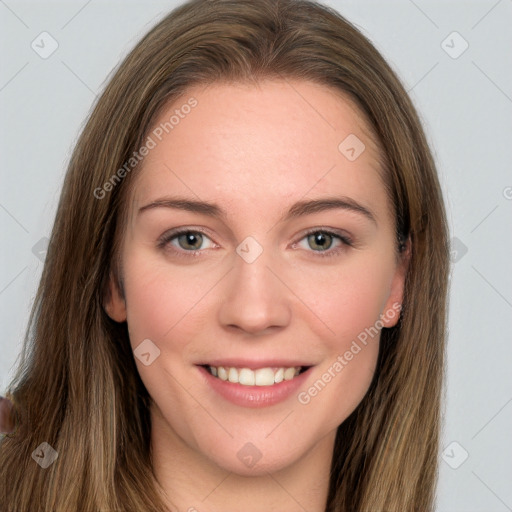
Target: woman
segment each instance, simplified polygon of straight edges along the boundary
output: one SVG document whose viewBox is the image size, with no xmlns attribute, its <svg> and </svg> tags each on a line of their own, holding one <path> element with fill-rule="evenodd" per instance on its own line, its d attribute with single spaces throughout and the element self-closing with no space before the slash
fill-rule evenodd
<svg viewBox="0 0 512 512">
<path fill-rule="evenodd" d="M 9 390 L 19 420 L 16 432 L 1 443 L 0 508 L 7 511 L 49 510 L 243 510 L 375 511 L 432 510 L 435 493 L 444 353 L 448 262 L 447 231 L 443 202 L 433 160 L 416 113 L 400 82 L 373 46 L 339 14 L 318 4 L 299 0 L 193 1 L 176 9 L 149 32 L 123 62 L 98 101 L 74 151 L 65 181 L 27 339 L 27 353 Z"/>
</svg>

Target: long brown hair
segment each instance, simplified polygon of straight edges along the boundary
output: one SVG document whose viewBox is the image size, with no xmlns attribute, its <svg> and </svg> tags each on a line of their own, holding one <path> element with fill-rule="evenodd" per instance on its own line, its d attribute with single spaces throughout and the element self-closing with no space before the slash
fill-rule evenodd
<svg viewBox="0 0 512 512">
<path fill-rule="evenodd" d="M 151 469 L 149 396 L 140 379 L 131 350 L 126 323 L 112 322 L 103 309 L 110 273 L 120 287 L 119 252 L 131 182 L 139 166 L 125 166 L 144 142 L 155 118 L 167 104 L 185 94 L 188 86 L 219 81 L 255 81 L 267 78 L 302 79 L 333 87 L 349 96 L 363 114 L 383 149 L 383 168 L 396 217 L 397 244 L 409 238 L 412 249 L 400 321 L 395 327 L 382 330 L 376 374 L 363 401 L 338 429 L 332 465 L 327 511 L 432 511 L 436 487 L 444 365 L 447 282 L 449 258 L 445 212 L 435 166 L 417 114 L 399 79 L 371 43 L 335 10 L 307 0 L 192 0 L 175 9 L 147 34 L 120 65 L 97 102 L 72 155 L 62 191 L 40 284 L 29 320 L 21 363 L 9 389 L 20 422 L 16 435 L 3 438 L 0 447 L 0 509 L 5 512 L 46 511 L 166 511 Z M 59 453 L 56 461 L 44 470 L 32 460 L 32 452 L 45 441 Z"/>
</svg>

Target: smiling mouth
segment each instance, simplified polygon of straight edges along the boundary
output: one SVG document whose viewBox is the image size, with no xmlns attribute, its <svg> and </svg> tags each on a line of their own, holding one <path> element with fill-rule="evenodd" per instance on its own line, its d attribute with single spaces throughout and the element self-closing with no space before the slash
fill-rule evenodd
<svg viewBox="0 0 512 512">
<path fill-rule="evenodd" d="M 201 365 L 212 375 L 221 380 L 239 384 L 246 386 L 272 386 L 281 382 L 292 380 L 299 375 L 311 367 L 306 366 L 284 367 L 266 367 L 253 370 L 248 368 L 227 367 L 221 366 Z"/>
</svg>

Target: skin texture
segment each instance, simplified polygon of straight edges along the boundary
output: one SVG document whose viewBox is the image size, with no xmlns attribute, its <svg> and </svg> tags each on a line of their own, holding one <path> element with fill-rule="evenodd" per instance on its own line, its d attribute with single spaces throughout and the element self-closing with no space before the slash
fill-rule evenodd
<svg viewBox="0 0 512 512">
<path fill-rule="evenodd" d="M 382 318 L 383 327 L 392 327 L 399 316 L 386 314 L 402 301 L 406 262 L 396 256 L 393 212 L 382 181 L 378 148 L 357 109 L 339 93 L 309 81 L 273 81 L 250 84 L 218 84 L 192 88 L 162 114 L 155 127 L 193 96 L 199 103 L 146 156 L 132 192 L 130 219 L 124 238 L 122 257 L 126 301 L 122 299 L 113 282 L 106 310 L 115 321 L 127 321 L 133 349 L 148 338 L 160 349 L 160 355 L 149 367 L 135 359 L 142 379 L 152 398 L 152 442 L 156 477 L 178 510 L 235 510 L 243 496 L 244 510 L 323 510 L 326 502 L 335 431 L 363 399 L 373 377 L 378 353 L 379 334 L 373 337 L 307 404 L 299 403 L 296 393 L 283 402 L 256 410 L 229 403 L 205 384 L 195 363 L 226 357 L 298 359 L 314 367 L 300 391 L 307 391 L 350 347 L 359 334 Z M 375 222 L 360 213 L 344 209 L 329 210 L 283 221 L 279 220 L 295 201 L 339 196 L 349 197 L 372 212 Z M 152 208 L 137 215 L 138 208 L 170 194 L 215 203 L 227 211 L 224 219 L 168 208 Z M 183 235 L 158 248 L 158 238 L 177 227 L 207 230 L 201 241 L 189 242 Z M 248 264 L 235 250 L 248 235 L 254 238 L 264 250 L 254 262 Z M 323 250 L 305 230 L 328 228 L 352 239 L 352 247 L 328 236 Z M 337 147 L 351 133 L 365 143 L 365 150 L 352 162 Z M 236 454 L 249 441 L 262 456 L 252 468 L 243 464 Z M 199 246 L 200 255 L 190 255 Z"/>
</svg>

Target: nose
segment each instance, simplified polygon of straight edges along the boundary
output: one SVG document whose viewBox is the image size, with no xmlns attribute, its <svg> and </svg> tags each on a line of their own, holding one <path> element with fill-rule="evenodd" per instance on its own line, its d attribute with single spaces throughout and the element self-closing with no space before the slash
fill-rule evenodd
<svg viewBox="0 0 512 512">
<path fill-rule="evenodd" d="M 219 309 L 219 321 L 225 329 L 237 329 L 255 335 L 263 335 L 289 324 L 291 316 L 291 303 L 290 298 L 291 292 L 283 282 L 287 282 L 277 262 L 270 257 L 270 251 L 264 251 L 255 261 L 249 262 L 235 253 L 234 269 L 229 274 L 225 284 L 224 300 Z"/>
</svg>

